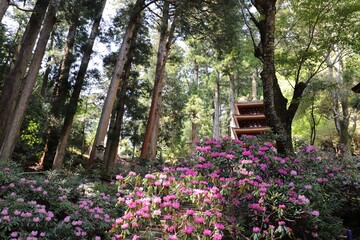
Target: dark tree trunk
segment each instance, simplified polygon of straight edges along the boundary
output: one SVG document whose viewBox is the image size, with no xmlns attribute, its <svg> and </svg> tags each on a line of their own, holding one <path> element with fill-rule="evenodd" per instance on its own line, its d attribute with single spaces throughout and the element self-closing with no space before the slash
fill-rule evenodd
<svg viewBox="0 0 360 240">
<path fill-rule="evenodd" d="M 0 23 L 5 14 L 9 6 L 9 0 L 0 0 Z"/>
<path fill-rule="evenodd" d="M 40 90 L 41 96 L 45 98 L 48 85 L 49 80 L 49 76 L 51 72 L 51 65 L 52 55 L 49 55 L 47 58 L 46 69 L 43 75 L 42 83 L 41 88 L 41 92 Z M 50 44 L 49 49 L 52 49 L 53 47 L 54 39 L 54 35 L 53 37 L 52 35 Z"/>
<path fill-rule="evenodd" d="M 58 5 L 57 1 L 52 1 L 48 11 L 45 18 L 44 25 L 40 33 L 40 37 L 39 37 L 29 69 L 24 81 L 24 85 L 14 113 L 14 118 L 12 122 L 11 128 L 8 129 L 6 139 L 1 147 L 0 154 L 0 159 L 10 159 L 16 143 L 16 141 L 20 133 L 22 123 L 25 117 L 27 107 L 40 69 L 42 60 L 45 52 L 47 43 L 54 25 L 56 21 L 56 13 L 59 5 Z"/>
<path fill-rule="evenodd" d="M 64 115 L 65 109 L 65 104 L 70 90 L 70 86 L 69 79 L 71 67 L 74 61 L 73 51 L 74 43 L 75 43 L 76 29 L 78 24 L 76 20 L 70 24 L 67 37 L 66 45 L 64 49 L 64 54 L 60 69 L 60 74 L 56 81 L 51 102 L 50 124 L 48 131 L 48 139 L 46 142 L 45 151 L 40 161 L 43 168 L 45 170 L 52 168 L 52 164 L 56 153 L 56 149 L 59 142 L 60 136 L 60 125 Z"/>
<path fill-rule="evenodd" d="M 220 137 L 220 73 L 218 70 L 217 73 L 214 91 L 214 107 L 213 126 L 213 137 L 217 139 Z"/>
<path fill-rule="evenodd" d="M 274 57 L 275 46 L 274 42 L 275 38 L 275 26 L 276 4 L 276 0 L 255 0 L 252 2 L 262 16 L 260 21 L 253 20 L 260 31 L 261 43 L 255 48 L 255 56 L 261 60 L 263 64 L 263 70 L 260 75 L 262 80 L 263 86 L 265 113 L 267 119 L 270 126 L 276 135 L 277 149 L 280 154 L 293 153 L 293 148 L 291 136 L 291 125 L 293 117 L 296 111 L 294 112 L 287 112 L 287 99 L 283 96 L 276 77 L 275 64 L 275 55 Z"/>
<path fill-rule="evenodd" d="M 164 77 L 164 73 L 167 60 L 173 41 L 174 34 L 176 23 L 176 15 L 175 15 L 169 31 L 169 18 L 170 4 L 168 1 L 164 1 L 162 21 L 158 51 L 156 68 L 155 75 L 154 85 L 150 110 L 146 129 L 140 157 L 143 159 L 154 160 L 156 156 L 157 141 L 160 124 L 161 104 L 163 83 Z"/>
<path fill-rule="evenodd" d="M 4 82 L 0 97 L 0 146 L 2 146 L 6 140 L 7 131 L 11 128 L 16 106 L 18 102 L 21 91 L 21 87 L 27 68 L 32 56 L 32 51 L 40 31 L 45 14 L 50 0 L 37 0 L 34 10 L 27 25 L 25 32 L 19 45 L 12 63 L 10 67 L 10 71 L 8 76 Z M 1 158 L 0 160 L 9 160 Z"/>
<path fill-rule="evenodd" d="M 229 95 L 230 111 L 229 132 L 233 140 L 235 137 L 235 136 L 232 130 L 232 128 L 236 127 L 236 125 L 233 116 L 234 116 L 236 112 L 235 111 L 235 78 L 233 74 L 229 74 Z"/>
<path fill-rule="evenodd" d="M 110 124 L 107 139 L 103 161 L 103 178 L 111 178 L 118 151 L 120 136 L 123 121 L 124 111 L 125 113 L 126 94 L 128 87 L 131 68 L 133 61 L 133 57 L 134 51 L 136 47 L 136 38 L 132 38 L 131 40 L 128 58 L 124 66 L 124 71 L 121 77 L 122 81 L 121 83 L 121 87 L 118 89 L 117 96 L 116 108 L 113 109 L 112 116 L 112 120 Z M 140 25 L 137 25 L 134 31 L 134 35 L 137 35 Z"/>
<path fill-rule="evenodd" d="M 137 37 L 134 33 L 135 28 L 140 24 L 141 13 L 145 4 L 145 0 L 137 0 L 129 21 L 126 31 L 124 35 L 123 40 L 119 54 L 114 72 L 107 94 L 104 105 L 102 111 L 100 119 L 91 151 L 88 164 L 91 167 L 94 160 L 97 154 L 97 146 L 102 145 L 108 128 L 110 116 L 116 99 L 117 91 L 119 87 L 121 79 L 121 76 L 123 72 L 126 59 L 128 57 L 131 39 Z"/>
<path fill-rule="evenodd" d="M 63 164 L 63 160 L 65 156 L 67 141 L 70 134 L 73 121 L 74 117 L 76 113 L 81 90 L 84 84 L 84 81 L 91 55 L 93 51 L 92 50 L 99 27 L 103 12 L 106 4 L 106 0 L 102 0 L 101 4 L 95 16 L 91 32 L 87 41 L 83 56 L 77 76 L 72 94 L 70 98 L 69 104 L 67 106 L 67 110 L 65 113 L 65 118 L 64 123 L 61 130 L 59 143 L 58 143 L 55 156 L 53 162 L 53 169 L 57 169 L 61 168 Z"/>
</svg>

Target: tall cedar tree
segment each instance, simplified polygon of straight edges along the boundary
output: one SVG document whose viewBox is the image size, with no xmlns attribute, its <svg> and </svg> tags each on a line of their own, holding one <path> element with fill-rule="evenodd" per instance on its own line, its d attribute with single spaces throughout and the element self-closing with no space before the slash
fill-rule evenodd
<svg viewBox="0 0 360 240">
<path fill-rule="evenodd" d="M 79 18 L 80 10 L 75 10 L 70 13 L 71 15 L 69 21 L 69 27 L 67 35 L 66 44 L 63 50 L 63 55 L 58 76 L 55 81 L 55 84 L 51 101 L 50 122 L 49 126 L 43 154 L 40 159 L 40 164 L 43 169 L 47 170 L 51 168 L 60 136 L 59 129 L 59 124 L 62 120 L 65 112 L 65 106 L 70 89 L 70 72 L 72 64 L 75 62 L 74 51 L 74 45 L 76 40 L 77 30 L 80 24 Z"/>
<path fill-rule="evenodd" d="M 140 24 L 141 13 L 145 6 L 145 0 L 137 0 L 134 7 L 128 24 L 125 32 L 115 68 L 107 94 L 103 108 L 93 144 L 90 155 L 88 164 L 91 167 L 97 155 L 97 147 L 104 144 L 104 139 L 107 132 L 108 127 L 111 113 L 116 99 L 117 91 L 119 87 L 121 79 L 121 76 L 124 70 L 124 66 L 129 53 L 130 45 L 132 38 L 136 38 L 135 30 L 138 24 Z"/>
<path fill-rule="evenodd" d="M 60 137 L 59 142 L 57 146 L 56 153 L 53 162 L 53 169 L 57 169 L 62 167 L 66 149 L 67 141 L 70 134 L 75 114 L 76 113 L 81 90 L 83 86 L 86 73 L 93 50 L 92 50 L 99 27 L 100 23 L 106 3 L 106 0 L 101 0 L 98 5 L 96 9 L 95 16 L 90 34 L 84 49 L 83 56 L 81 62 L 80 67 L 77 74 L 73 91 L 71 95 L 69 103 L 67 106 L 67 110 L 65 113 L 65 117 L 63 125 L 60 133 Z"/>
<path fill-rule="evenodd" d="M 42 61 L 50 35 L 54 26 L 56 22 L 56 13 L 58 9 L 60 0 L 52 0 L 48 9 L 40 35 L 33 56 L 32 60 L 30 64 L 28 72 L 24 80 L 24 84 L 22 92 L 18 102 L 14 114 L 14 118 L 11 127 L 7 133 L 6 140 L 1 147 L 0 151 L 4 159 L 9 159 L 11 156 L 15 146 L 17 138 L 19 137 L 22 123 L 25 117 L 27 107 L 29 103 L 32 92 L 35 85 L 36 81 L 41 65 Z"/>
<path fill-rule="evenodd" d="M 166 63 L 170 52 L 171 47 L 173 42 L 177 19 L 176 10 L 175 10 L 172 22 L 169 27 L 171 7 L 169 1 L 164 1 L 162 10 L 163 14 L 160 29 L 160 36 L 157 56 L 157 60 L 155 74 L 154 86 L 152 96 L 152 100 L 145 134 L 140 157 L 143 159 L 154 160 L 156 157 L 156 153 L 158 136 L 160 125 L 161 107 L 162 95 L 162 91 L 164 84 L 164 75 Z"/>
<path fill-rule="evenodd" d="M 0 147 L 7 141 L 6 137 L 12 126 L 12 123 L 16 116 L 14 116 L 15 110 L 20 97 L 24 78 L 27 68 L 32 56 L 32 52 L 43 22 L 50 0 L 38 0 L 36 3 L 31 16 L 24 33 L 20 44 L 17 49 L 13 60 L 10 67 L 10 72 L 5 80 L 1 91 L 0 100 Z M 8 160 L 8 156 L 3 156 L 3 152 L 0 152 L 0 160 Z"/>
</svg>

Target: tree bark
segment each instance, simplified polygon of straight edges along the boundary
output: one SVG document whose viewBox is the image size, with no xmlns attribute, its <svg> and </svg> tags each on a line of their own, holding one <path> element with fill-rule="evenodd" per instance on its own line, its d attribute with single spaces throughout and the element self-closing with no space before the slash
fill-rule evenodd
<svg viewBox="0 0 360 240">
<path fill-rule="evenodd" d="M 34 10 L 27 25 L 26 29 L 11 65 L 9 74 L 4 82 L 0 97 L 0 146 L 2 146 L 6 140 L 6 137 L 11 128 L 14 117 L 15 118 L 14 114 L 21 92 L 24 77 L 26 73 L 26 70 L 31 59 L 34 46 L 41 28 L 44 17 L 50 0 L 37 0 Z M 0 160 L 9 160 L 7 159 L 1 158 Z"/>
<path fill-rule="evenodd" d="M 236 112 L 235 111 L 235 79 L 233 74 L 229 74 L 229 94 L 230 112 L 230 122 L 229 127 L 230 125 L 229 131 L 232 139 L 235 139 L 235 136 L 232 130 L 232 128 L 236 127 L 234 116 Z"/>
<path fill-rule="evenodd" d="M 154 85 L 150 110 L 146 129 L 140 157 L 143 159 L 154 160 L 156 157 L 157 142 L 158 134 L 160 126 L 161 104 L 162 94 L 162 90 L 164 83 L 164 76 L 165 68 L 166 64 L 173 41 L 174 34 L 176 23 L 176 12 L 169 31 L 169 18 L 170 4 L 168 1 L 164 1 L 162 21 L 161 28 L 156 67 Z"/>
<path fill-rule="evenodd" d="M 258 72 L 256 68 L 256 71 L 253 73 L 252 78 L 252 101 L 256 101 L 257 99 L 257 81 L 256 79 L 258 75 Z"/>
<path fill-rule="evenodd" d="M 104 162 L 103 167 L 103 177 L 106 178 L 111 179 L 118 151 L 118 148 L 120 140 L 120 136 L 125 109 L 126 93 L 128 86 L 128 84 L 132 61 L 132 59 L 128 59 L 128 61 L 125 65 L 125 70 L 123 74 L 121 86 L 118 93 L 117 105 L 112 114 L 114 118 L 113 124 L 110 124 L 110 129 L 109 127 L 108 135 L 103 162 Z"/>
<path fill-rule="evenodd" d="M 64 114 L 66 100 L 70 90 L 70 85 L 69 80 L 71 67 L 75 60 L 74 58 L 73 49 L 75 42 L 76 32 L 77 34 L 78 21 L 72 21 L 69 27 L 67 36 L 66 45 L 63 51 L 63 58 L 61 64 L 59 76 L 56 80 L 52 98 L 52 113 L 56 118 L 60 118 L 60 116 Z"/>
<path fill-rule="evenodd" d="M 9 0 L 0 0 L 0 21 L 1 23 L 2 19 L 4 16 L 9 6 Z"/>
<path fill-rule="evenodd" d="M 34 53 L 33 58 L 29 67 L 29 70 L 25 78 L 22 92 L 14 113 L 14 118 L 12 122 L 11 128 L 9 128 L 7 132 L 6 139 L 1 147 L 0 154 L 0 159 L 10 159 L 16 143 L 16 141 L 20 133 L 22 123 L 25 117 L 27 107 L 39 72 L 41 64 L 51 32 L 56 21 L 56 13 L 59 6 L 59 0 L 52 0 L 49 8 L 45 18 L 44 25 L 41 31 Z"/>
<path fill-rule="evenodd" d="M 214 107 L 213 126 L 213 137 L 217 139 L 220 137 L 220 72 L 218 71 L 216 71 L 217 73 L 214 91 Z"/>
<path fill-rule="evenodd" d="M 131 39 L 137 37 L 134 33 L 136 26 L 140 23 L 141 13 L 145 4 L 145 0 L 137 0 L 135 6 L 133 10 L 125 33 L 123 39 L 113 76 L 110 84 L 102 111 L 100 119 L 91 151 L 88 163 L 90 168 L 96 156 L 96 150 L 97 146 L 103 143 L 108 127 L 110 116 L 115 102 L 117 91 L 119 87 L 122 73 L 124 69 L 124 65 L 127 57 L 128 57 Z"/>
<path fill-rule="evenodd" d="M 339 137 L 339 153 L 344 157 L 351 157 L 351 141 L 352 135 L 349 130 L 350 118 L 349 104 L 348 95 L 348 90 L 341 75 L 341 55 L 339 52 L 339 58 L 337 64 L 331 61 L 328 56 L 326 60 L 328 67 L 328 72 L 330 80 L 336 84 L 337 88 L 332 91 L 333 111 L 333 115 L 334 121 Z M 336 71 L 336 75 L 334 74 L 334 70 Z"/>
<path fill-rule="evenodd" d="M 274 53 L 275 49 L 275 26 L 276 4 L 276 0 L 253 0 L 252 2 L 263 18 L 259 21 L 253 19 L 260 32 L 261 43 L 255 49 L 255 56 L 261 60 L 263 64 L 263 70 L 260 75 L 262 80 L 263 86 L 265 113 L 267 120 L 274 133 L 276 134 L 277 150 L 280 154 L 293 153 L 293 148 L 291 136 L 291 124 L 293 116 L 290 116 L 287 111 L 287 99 L 282 94 L 276 77 L 275 62 L 275 57 Z"/>
<path fill-rule="evenodd" d="M 53 56 L 51 55 L 50 54 L 47 58 L 46 69 L 43 76 L 41 88 L 40 94 L 41 92 L 41 96 L 45 98 L 49 80 L 49 76 L 51 72 L 51 61 Z M 53 48 L 54 38 L 52 35 L 49 48 L 51 49 Z"/>
<path fill-rule="evenodd" d="M 98 31 L 101 20 L 106 3 L 106 0 L 102 0 L 99 7 L 93 22 L 92 29 L 89 36 L 83 55 L 79 70 L 76 79 L 75 84 L 67 109 L 63 125 L 60 133 L 60 137 L 59 142 L 57 146 L 56 153 L 53 162 L 53 169 L 58 169 L 62 167 L 65 155 L 68 138 L 70 134 L 74 118 L 77 108 L 81 90 L 83 86 L 86 73 L 93 50 L 92 50 Z"/>
</svg>

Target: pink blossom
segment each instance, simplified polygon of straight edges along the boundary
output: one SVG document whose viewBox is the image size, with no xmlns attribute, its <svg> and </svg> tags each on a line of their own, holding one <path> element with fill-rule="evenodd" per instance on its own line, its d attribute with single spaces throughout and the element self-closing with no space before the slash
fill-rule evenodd
<svg viewBox="0 0 360 240">
<path fill-rule="evenodd" d="M 196 223 L 204 223 L 205 219 L 202 217 L 196 217 L 195 220 Z"/>
<path fill-rule="evenodd" d="M 170 235 L 168 236 L 170 240 L 177 240 L 177 236 L 175 235 Z"/>
<path fill-rule="evenodd" d="M 139 236 L 135 234 L 132 239 L 133 240 L 137 240 L 141 238 Z"/>
<path fill-rule="evenodd" d="M 155 179 L 156 177 L 152 174 L 146 174 L 145 177 L 147 179 Z"/>
<path fill-rule="evenodd" d="M 214 240 L 221 240 L 222 239 L 222 235 L 219 233 L 215 233 L 213 236 Z"/>
<path fill-rule="evenodd" d="M 174 202 L 173 201 L 172 206 L 174 209 L 179 209 L 180 205 L 180 203 L 178 202 Z"/>
<path fill-rule="evenodd" d="M 320 215 L 319 212 L 320 211 L 313 210 L 315 211 L 311 211 L 311 215 L 318 217 Z"/>
<path fill-rule="evenodd" d="M 212 235 L 212 231 L 208 229 L 206 229 L 203 231 L 203 235 L 206 236 L 211 236 Z"/>
<path fill-rule="evenodd" d="M 121 225 L 121 229 L 128 229 L 129 228 L 129 224 L 127 223 L 125 223 Z"/>
<path fill-rule="evenodd" d="M 133 222 L 132 223 L 132 227 L 135 228 L 139 227 L 139 224 L 135 221 Z"/>
<path fill-rule="evenodd" d="M 187 226 L 184 228 L 184 232 L 187 234 L 190 234 L 196 229 L 192 226 Z"/>
<path fill-rule="evenodd" d="M 8 215 L 8 209 L 6 208 L 1 211 L 1 215 L 4 215 L 2 216 Z"/>
<path fill-rule="evenodd" d="M 215 223 L 215 228 L 220 229 L 218 230 L 223 230 L 225 228 L 223 224 L 219 223 Z"/>
<path fill-rule="evenodd" d="M 253 233 L 258 233 L 262 230 L 258 227 L 253 227 L 253 231 L 252 229 Z"/>
<path fill-rule="evenodd" d="M 194 214 L 194 210 L 190 209 L 187 209 L 186 212 L 186 214 L 190 216 Z"/>
</svg>

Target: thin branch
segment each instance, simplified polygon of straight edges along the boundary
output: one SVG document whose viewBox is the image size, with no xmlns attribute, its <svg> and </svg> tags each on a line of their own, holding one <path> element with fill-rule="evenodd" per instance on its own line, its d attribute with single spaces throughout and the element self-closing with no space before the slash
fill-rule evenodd
<svg viewBox="0 0 360 240">
<path fill-rule="evenodd" d="M 17 4 L 11 2 L 10 1 L 9 6 L 13 6 L 19 10 L 21 11 L 28 12 L 33 12 L 33 9 L 25 9 L 18 6 Z"/>
</svg>

